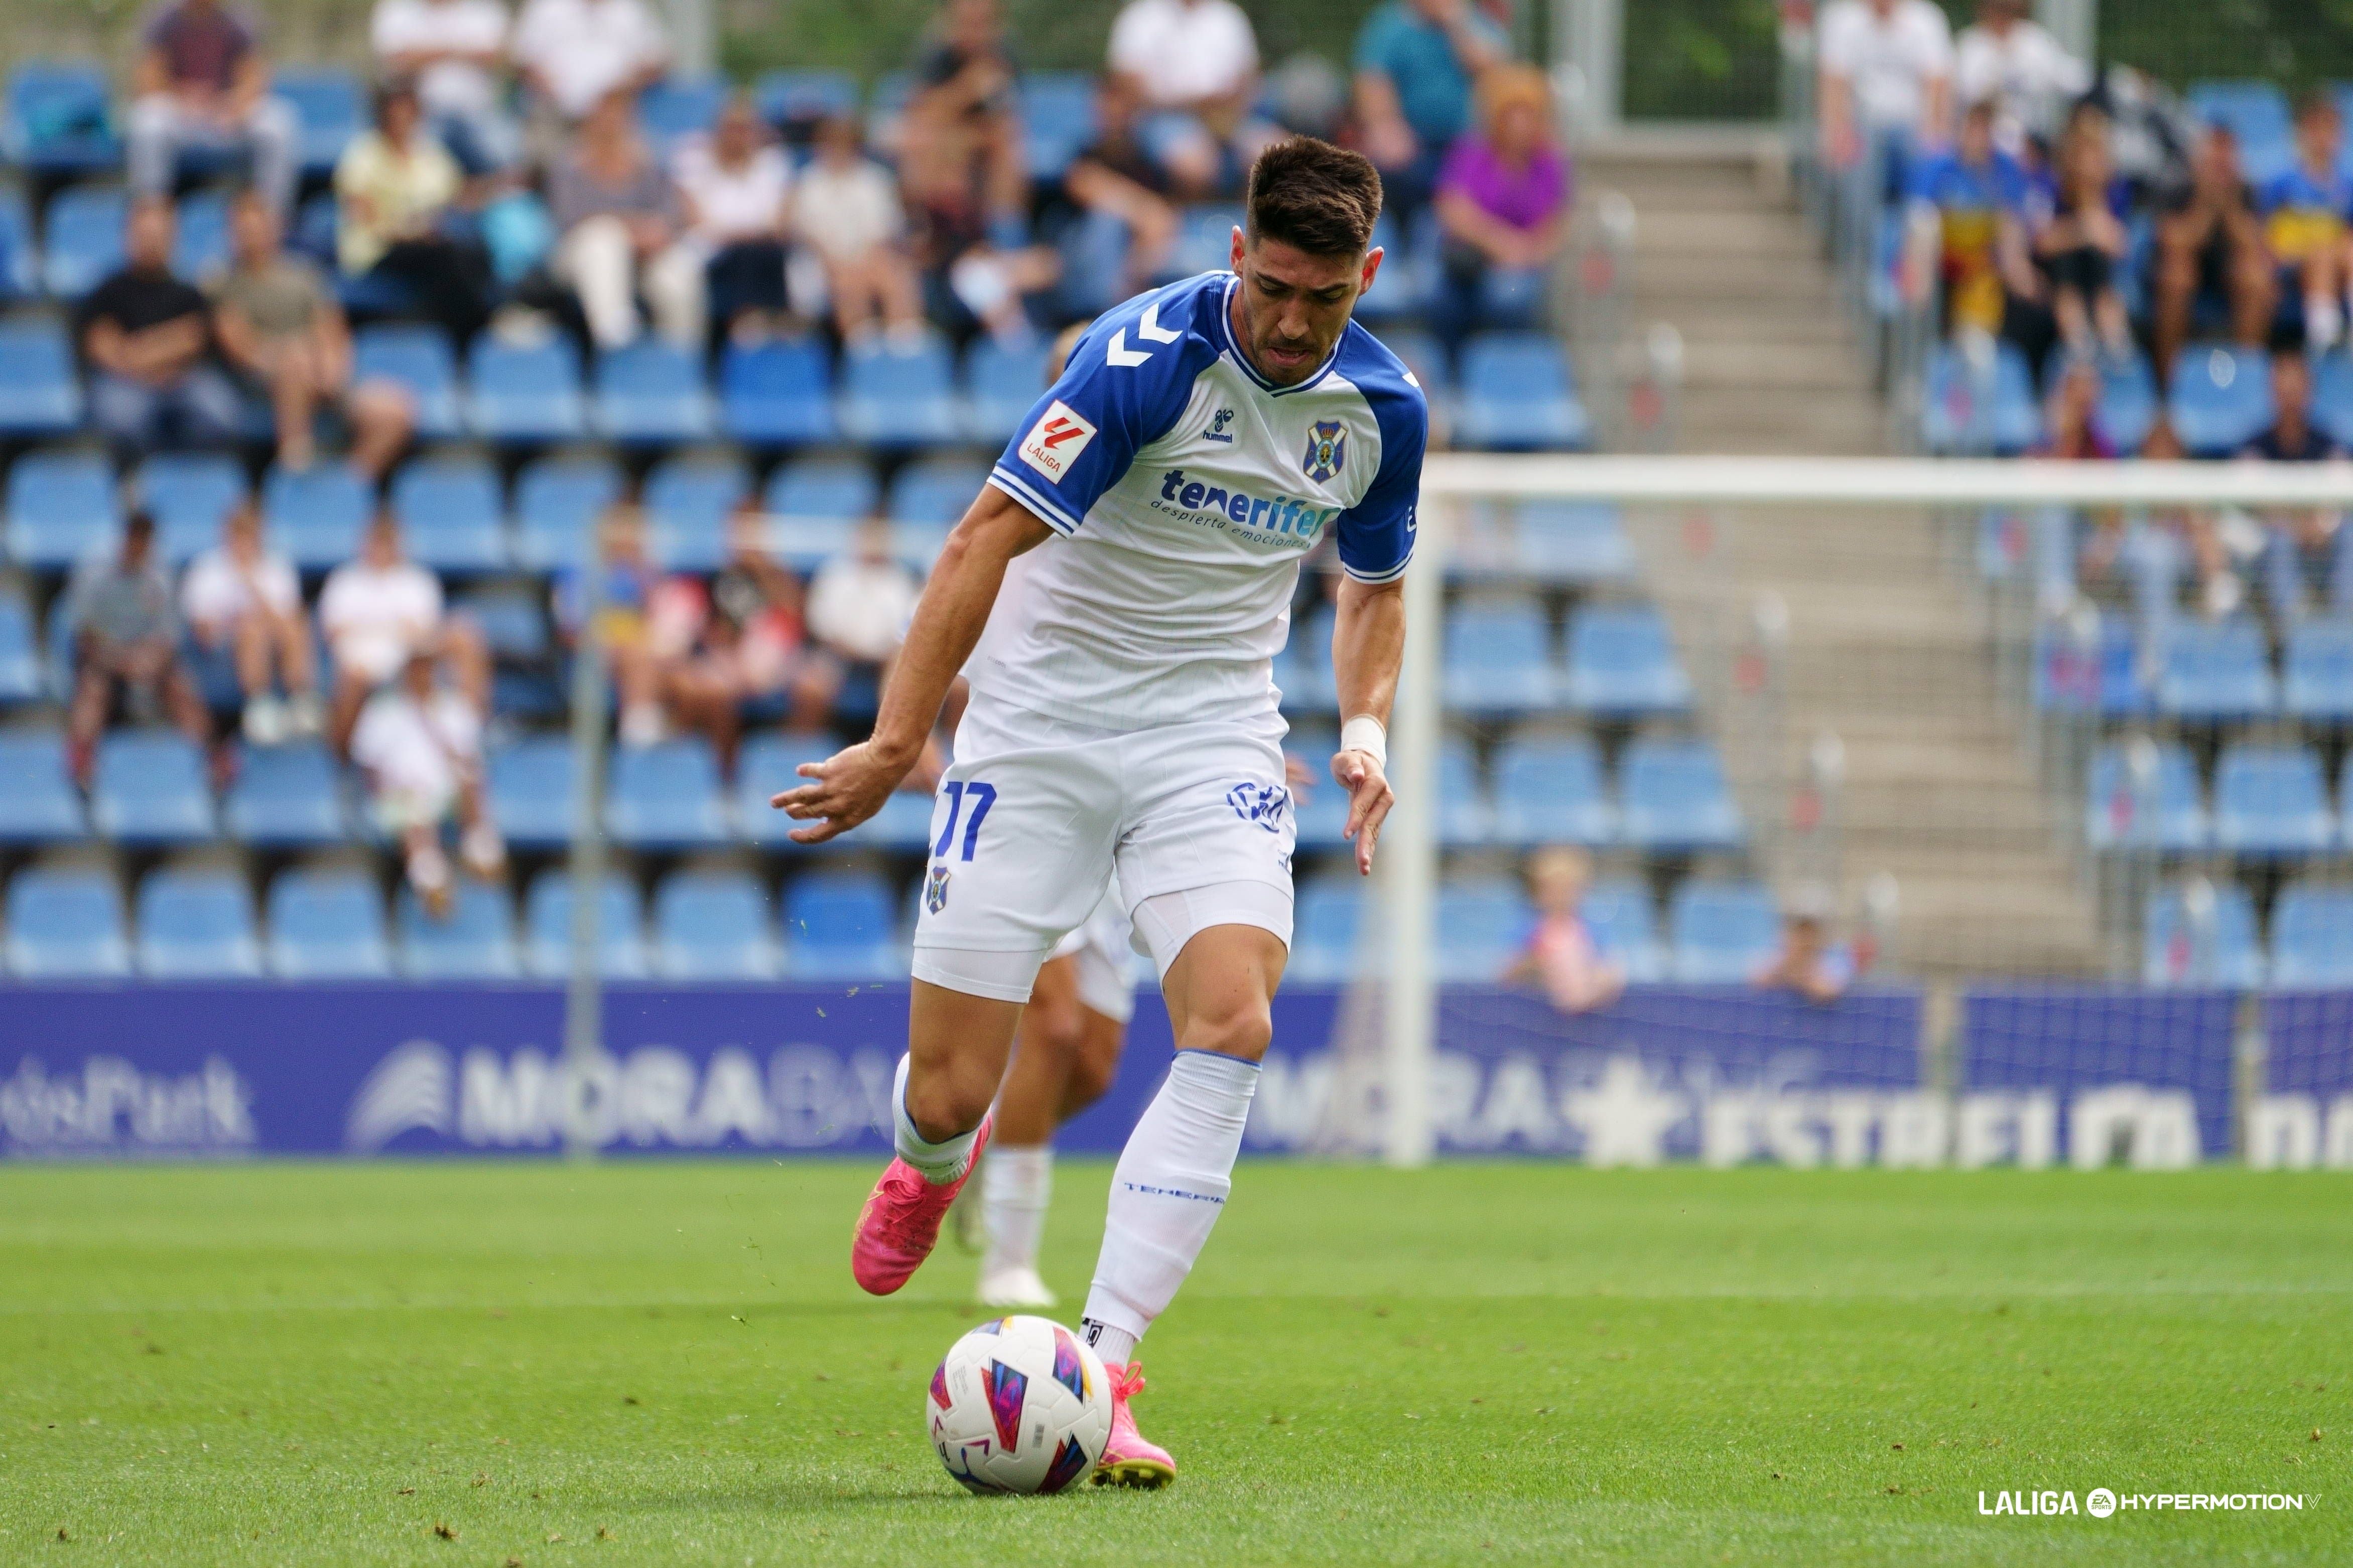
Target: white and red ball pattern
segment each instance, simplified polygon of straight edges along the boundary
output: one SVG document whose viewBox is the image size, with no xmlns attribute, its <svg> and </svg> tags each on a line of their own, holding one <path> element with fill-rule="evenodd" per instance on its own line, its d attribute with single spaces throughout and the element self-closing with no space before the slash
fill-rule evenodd
<svg viewBox="0 0 2353 1568">
<path fill-rule="evenodd" d="M 1028 1494 L 1058 1492 L 1092 1473 L 1110 1436 L 1113 1405 L 1108 1379 L 1100 1358 L 1069 1329 L 1040 1317 L 1016 1314 L 982 1324 L 954 1343 L 935 1372 L 924 1399 L 927 1430 L 949 1473 L 974 1491 Z"/>
</svg>

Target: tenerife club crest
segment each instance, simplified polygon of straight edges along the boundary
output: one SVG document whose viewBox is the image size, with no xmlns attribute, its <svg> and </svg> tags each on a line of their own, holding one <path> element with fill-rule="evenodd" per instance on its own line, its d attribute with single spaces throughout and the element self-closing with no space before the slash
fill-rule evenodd
<svg viewBox="0 0 2353 1568">
<path fill-rule="evenodd" d="M 934 865 L 930 870 L 924 895 L 924 905 L 930 912 L 935 915 L 943 911 L 947 898 L 950 872 L 946 866 Z"/>
<path fill-rule="evenodd" d="M 1345 429 L 1341 420 L 1316 421 L 1312 427 L 1303 466 L 1308 479 L 1317 482 L 1328 481 L 1336 476 L 1344 464 L 1345 450 Z"/>
</svg>

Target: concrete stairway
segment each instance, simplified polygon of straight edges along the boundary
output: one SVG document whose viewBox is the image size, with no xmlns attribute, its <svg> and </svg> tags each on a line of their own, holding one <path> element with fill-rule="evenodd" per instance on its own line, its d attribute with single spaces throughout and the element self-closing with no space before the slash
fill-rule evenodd
<svg viewBox="0 0 2353 1568">
<path fill-rule="evenodd" d="M 2083 973 L 2100 964 L 2092 900 L 2066 851 L 2053 809 L 2022 751 L 2016 718 L 1999 707 L 1984 621 L 1929 516 L 1899 509 L 1882 512 L 1733 512 L 1700 535 L 1713 542 L 1708 560 L 1694 559 L 1687 518 L 1637 519 L 1636 533 L 1683 647 L 1722 652 L 1768 591 L 1788 609 L 1780 714 L 1785 759 L 1731 758 L 1754 816 L 1778 810 L 1774 777 L 1797 777 L 1800 758 L 1820 732 L 1835 732 L 1844 750 L 1840 868 L 1849 910 L 1864 879 L 1892 872 L 1900 890 L 1897 953 L 1914 972 Z M 1679 329 L 1686 356 L 1678 445 L 1689 452 L 1864 454 L 1884 451 L 1885 412 L 1814 238 L 1790 204 L 1773 195 L 1770 170 L 1745 150 L 1685 148 L 1587 157 L 1585 178 L 1631 198 L 1637 216 L 1630 327 L 1665 321 Z M 1799 871 L 1783 835 L 1764 835 L 1767 872 L 1787 878 Z"/>
</svg>

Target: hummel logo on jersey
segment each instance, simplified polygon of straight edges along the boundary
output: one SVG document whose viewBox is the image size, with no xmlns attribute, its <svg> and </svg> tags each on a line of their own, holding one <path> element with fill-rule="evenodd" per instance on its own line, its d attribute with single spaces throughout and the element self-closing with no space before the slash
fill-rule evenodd
<svg viewBox="0 0 2353 1568">
<path fill-rule="evenodd" d="M 1053 481 L 1061 480 L 1097 433 L 1097 426 L 1058 399 L 1054 400 L 1023 439 L 1018 449 L 1019 456 L 1029 466 Z"/>
<path fill-rule="evenodd" d="M 1206 435 L 1206 440 L 1231 445 L 1235 437 L 1228 428 L 1234 416 L 1234 410 L 1230 408 L 1219 408 L 1214 416 L 1211 426 Z"/>
</svg>

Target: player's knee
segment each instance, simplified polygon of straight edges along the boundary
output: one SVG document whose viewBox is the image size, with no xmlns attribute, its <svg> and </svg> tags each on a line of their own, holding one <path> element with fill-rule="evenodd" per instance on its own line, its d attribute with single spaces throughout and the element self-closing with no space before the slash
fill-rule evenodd
<svg viewBox="0 0 2353 1568">
<path fill-rule="evenodd" d="M 1194 1015 L 1180 1047 L 1203 1050 L 1251 1061 L 1261 1060 L 1271 1039 L 1271 1012 L 1264 999 L 1252 997 L 1239 1000 L 1228 1007 Z"/>
<path fill-rule="evenodd" d="M 961 1135 L 977 1126 L 987 1111 L 993 1094 L 993 1086 L 964 1083 L 953 1073 L 934 1073 L 919 1080 L 910 1079 L 906 1092 L 906 1110 L 917 1131 L 926 1142 L 941 1142 Z"/>
</svg>

